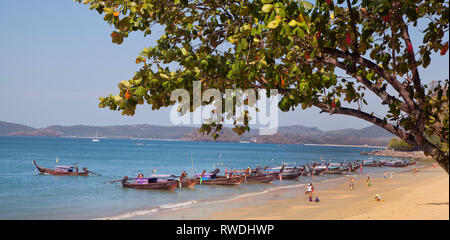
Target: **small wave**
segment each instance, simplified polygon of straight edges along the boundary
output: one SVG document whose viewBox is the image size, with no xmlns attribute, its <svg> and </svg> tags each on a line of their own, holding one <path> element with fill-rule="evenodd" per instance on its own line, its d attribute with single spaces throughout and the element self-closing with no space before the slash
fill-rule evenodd
<svg viewBox="0 0 450 240">
<path fill-rule="evenodd" d="M 139 216 L 152 214 L 164 209 L 165 210 L 173 210 L 183 208 L 185 208 L 196 203 L 195 199 L 190 201 L 180 203 L 168 204 L 162 205 L 151 209 L 145 210 L 140 210 L 129 212 L 122 214 L 114 216 L 109 217 L 97 218 L 93 220 L 117 220 L 129 218 Z"/>
<path fill-rule="evenodd" d="M 183 208 L 194 204 L 197 202 L 194 200 L 189 201 L 180 203 L 170 204 L 162 205 L 158 208 L 165 209 L 176 209 Z"/>
</svg>

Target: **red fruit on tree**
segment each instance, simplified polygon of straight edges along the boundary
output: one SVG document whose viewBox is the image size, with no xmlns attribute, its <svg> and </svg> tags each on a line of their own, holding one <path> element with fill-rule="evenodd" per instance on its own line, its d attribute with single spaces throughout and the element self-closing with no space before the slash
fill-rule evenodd
<svg viewBox="0 0 450 240">
<path fill-rule="evenodd" d="M 352 41 L 352 39 L 349 33 L 347 33 L 346 36 L 346 40 L 347 46 L 348 44 L 349 46 Z"/>
<path fill-rule="evenodd" d="M 331 106 L 333 108 L 337 107 L 336 106 L 335 99 L 333 99 Z"/>
<path fill-rule="evenodd" d="M 382 18 L 383 21 L 385 22 L 389 22 L 390 18 L 390 14 L 387 15 L 383 17 Z"/>
<path fill-rule="evenodd" d="M 331 4 L 331 0 L 326 0 L 327 4 L 330 5 Z"/>
<path fill-rule="evenodd" d="M 309 53 L 307 52 L 305 52 L 305 59 L 308 60 L 310 59 Z"/>
<path fill-rule="evenodd" d="M 128 99 L 130 98 L 130 94 L 128 88 L 127 91 L 125 95 L 125 98 Z"/>
<path fill-rule="evenodd" d="M 410 54 L 413 54 L 413 52 L 414 54 L 412 45 L 409 41 L 407 48 L 407 49 Z"/>
<path fill-rule="evenodd" d="M 448 49 L 448 41 L 441 50 L 440 55 L 445 55 Z"/>
</svg>

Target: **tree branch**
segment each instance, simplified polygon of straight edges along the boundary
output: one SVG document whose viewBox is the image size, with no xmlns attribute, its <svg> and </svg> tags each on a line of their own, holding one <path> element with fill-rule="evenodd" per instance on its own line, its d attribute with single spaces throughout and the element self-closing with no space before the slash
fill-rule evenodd
<svg viewBox="0 0 450 240">
<path fill-rule="evenodd" d="M 410 110 L 406 112 L 413 113 L 416 111 L 416 105 L 409 93 L 403 85 L 398 81 L 388 72 L 371 61 L 367 59 L 360 56 L 359 57 L 355 57 L 348 53 L 332 48 L 324 47 L 323 49 L 323 53 L 328 54 L 337 58 L 343 58 L 357 63 L 364 67 L 374 70 L 378 74 L 388 81 L 392 86 L 400 95 L 404 100 Z"/>
<path fill-rule="evenodd" d="M 344 115 L 353 116 L 365 120 L 374 124 L 388 131 L 404 140 L 410 144 L 416 145 L 414 137 L 410 134 L 399 128 L 389 123 L 385 122 L 381 119 L 373 115 L 364 112 L 359 110 L 344 107 L 340 108 L 332 108 L 327 104 L 319 102 L 320 103 L 313 103 L 313 105 L 323 110 L 321 112 L 327 112 L 331 114 L 340 114 Z"/>
<path fill-rule="evenodd" d="M 319 61 L 323 63 L 331 64 L 341 69 L 347 71 L 345 72 L 353 77 L 383 100 L 382 104 L 392 104 L 398 101 L 400 104 L 399 103 L 400 110 L 405 111 L 403 112 L 408 112 L 408 106 L 403 102 L 393 96 L 389 95 L 384 89 L 376 87 L 373 83 L 368 80 L 365 76 L 357 75 L 355 71 L 351 71 L 348 67 L 348 66 L 341 62 L 335 59 L 327 57 L 323 57 L 319 58 L 315 58 L 314 60 Z"/>
</svg>

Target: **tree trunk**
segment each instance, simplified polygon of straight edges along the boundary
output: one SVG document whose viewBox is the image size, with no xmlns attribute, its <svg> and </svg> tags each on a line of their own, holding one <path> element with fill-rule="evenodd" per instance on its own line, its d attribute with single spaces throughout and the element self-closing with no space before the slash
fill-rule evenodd
<svg viewBox="0 0 450 240">
<path fill-rule="evenodd" d="M 425 154 L 426 155 L 431 156 L 434 160 L 438 162 L 441 167 L 448 173 L 449 173 L 449 158 L 448 153 L 446 153 L 442 152 L 439 148 L 435 146 L 426 140 L 425 139 L 423 146 L 423 150 Z"/>
</svg>

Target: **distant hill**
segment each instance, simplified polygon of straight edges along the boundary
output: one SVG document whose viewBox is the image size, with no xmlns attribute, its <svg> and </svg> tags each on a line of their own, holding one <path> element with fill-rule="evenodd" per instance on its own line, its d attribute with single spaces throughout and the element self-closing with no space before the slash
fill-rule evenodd
<svg viewBox="0 0 450 240">
<path fill-rule="evenodd" d="M 276 134 L 267 136 L 259 135 L 257 130 L 251 130 L 250 133 L 246 133 L 239 137 L 228 128 L 223 128 L 217 141 L 224 142 L 231 142 L 248 141 L 256 143 L 292 144 L 329 144 L 352 145 L 362 145 L 383 146 L 387 146 L 393 135 L 385 130 L 377 126 L 372 126 L 361 129 L 349 129 L 329 131 L 322 131 L 316 128 L 307 127 L 299 125 L 293 126 L 284 126 L 279 128 Z M 193 141 L 214 141 L 212 137 L 203 135 L 196 130 L 191 133 L 184 136 L 182 140 Z"/>
<path fill-rule="evenodd" d="M 198 128 L 193 127 L 177 126 L 159 126 L 143 124 L 139 125 L 129 125 L 107 126 L 88 126 L 84 125 L 66 126 L 58 126 L 60 125 L 49 126 L 47 129 L 55 131 L 62 132 L 63 136 L 78 137 L 94 137 L 97 131 L 98 137 L 121 138 L 147 138 L 170 139 L 180 139 L 186 134 L 191 133 Z"/>
<path fill-rule="evenodd" d="M 0 121 L 0 136 L 42 136 L 65 137 L 95 137 L 97 132 L 98 137 L 115 138 L 136 138 L 159 139 L 176 139 L 188 141 L 215 141 L 210 135 L 204 135 L 198 132 L 199 127 L 177 126 L 158 126 L 145 124 L 135 125 L 99 126 L 76 125 L 72 126 L 67 126 L 53 125 L 46 128 L 36 129 L 28 126 Z M 314 127 L 307 127 L 299 125 L 287 126 L 280 127 L 275 135 L 267 136 L 259 135 L 258 129 L 252 129 L 249 133 L 239 136 L 233 132 L 230 128 L 223 128 L 217 141 L 222 142 L 235 142 L 246 141 L 258 143 L 297 144 L 332 144 L 355 145 L 366 145 L 387 146 L 393 135 L 378 126 L 372 126 L 361 129 L 347 129 L 328 131 L 322 131 Z"/>
<path fill-rule="evenodd" d="M 6 136 L 12 133 L 17 132 L 26 132 L 35 130 L 34 128 L 19 124 L 10 123 L 8 122 L 0 121 L 0 136 Z"/>
</svg>

